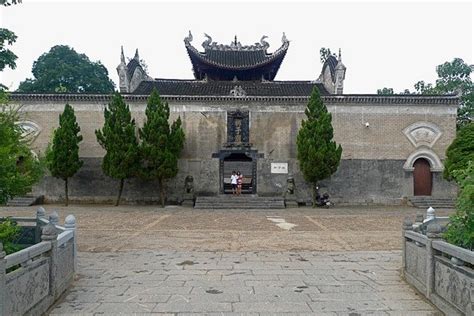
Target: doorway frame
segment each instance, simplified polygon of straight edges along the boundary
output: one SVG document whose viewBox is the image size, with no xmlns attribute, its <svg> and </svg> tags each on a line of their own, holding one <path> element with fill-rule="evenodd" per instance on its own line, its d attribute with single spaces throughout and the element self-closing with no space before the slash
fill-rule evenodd
<svg viewBox="0 0 474 316">
<path fill-rule="evenodd" d="M 219 194 L 224 194 L 224 160 L 232 154 L 243 154 L 252 159 L 252 194 L 257 194 L 257 187 L 258 183 L 257 178 L 257 164 L 259 156 L 258 151 L 253 149 L 223 149 L 218 152 L 219 164 Z"/>
</svg>

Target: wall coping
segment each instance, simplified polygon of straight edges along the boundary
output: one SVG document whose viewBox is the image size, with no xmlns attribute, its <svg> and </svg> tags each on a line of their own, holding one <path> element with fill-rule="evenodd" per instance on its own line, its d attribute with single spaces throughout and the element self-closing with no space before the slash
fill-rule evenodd
<svg viewBox="0 0 474 316">
<path fill-rule="evenodd" d="M 393 105 L 407 104 L 414 105 L 453 105 L 458 106 L 460 100 L 457 95 L 388 95 L 366 94 L 347 94 L 345 95 L 336 95 L 322 96 L 322 99 L 328 104 L 352 104 Z M 207 102 L 220 101 L 250 102 L 261 101 L 284 102 L 307 102 L 310 97 L 292 96 L 197 96 L 181 95 L 177 96 L 163 95 L 162 99 L 166 101 L 190 101 Z M 55 101 L 59 102 L 72 101 L 107 102 L 111 100 L 111 95 L 103 94 L 32 94 L 10 93 L 9 96 L 11 101 Z M 137 95 L 123 94 L 124 99 L 129 102 L 146 102 L 148 95 Z"/>
</svg>

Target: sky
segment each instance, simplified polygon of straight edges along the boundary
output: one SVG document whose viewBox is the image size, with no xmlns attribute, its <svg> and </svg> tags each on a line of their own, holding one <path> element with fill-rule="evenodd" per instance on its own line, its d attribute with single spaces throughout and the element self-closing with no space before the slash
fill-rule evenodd
<svg viewBox="0 0 474 316">
<path fill-rule="evenodd" d="M 275 80 L 317 80 L 321 71 L 319 51 L 321 47 L 327 47 L 336 52 L 341 48 L 343 62 L 347 68 L 344 93 L 376 93 L 378 88 L 391 87 L 397 92 L 407 89 L 413 90 L 413 85 L 418 81 L 433 82 L 437 79 L 436 66 L 457 57 L 473 65 L 473 5 L 471 1 L 371 2 L 349 1 L 300 1 L 260 1 L 222 1 L 216 2 L 188 1 L 113 1 L 109 0 L 59 1 L 23 0 L 22 4 L 0 8 L 0 27 L 13 30 L 19 38 L 11 48 L 18 57 L 16 70 L 7 69 L 0 73 L 0 82 L 15 91 L 21 81 L 32 77 L 31 69 L 34 61 L 54 45 L 69 45 L 80 53 L 85 53 L 92 61 L 101 61 L 107 68 L 111 79 L 119 86 L 116 68 L 120 61 L 120 48 L 123 44 L 126 57 L 133 58 L 136 47 L 148 66 L 149 75 L 154 78 L 193 79 L 192 66 L 182 41 L 190 29 L 194 38 L 192 44 L 201 51 L 201 44 L 205 39 L 203 33 L 208 33 L 217 43 L 230 44 L 236 34 L 242 45 L 250 45 L 259 41 L 262 35 L 267 35 L 271 53 L 280 47 L 283 31 L 290 41 L 290 47 Z"/>
</svg>

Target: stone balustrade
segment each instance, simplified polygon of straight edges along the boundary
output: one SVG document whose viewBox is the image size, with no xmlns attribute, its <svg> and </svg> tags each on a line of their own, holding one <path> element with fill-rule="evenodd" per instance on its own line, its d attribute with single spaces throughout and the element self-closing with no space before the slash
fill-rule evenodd
<svg viewBox="0 0 474 316">
<path fill-rule="evenodd" d="M 441 239 L 446 222 L 446 218 L 437 218 L 434 214 L 434 210 L 430 210 L 432 216 L 423 222 L 422 218 L 417 217 L 417 222 L 413 223 L 410 219 L 405 219 L 403 226 L 402 263 L 404 276 L 407 282 L 419 290 L 422 294 L 447 315 L 474 315 L 474 269 L 474 252 L 448 243 Z"/>
<path fill-rule="evenodd" d="M 6 256 L 1 243 L 0 244 L 0 315 L 40 315 L 46 312 L 49 308 L 72 283 L 77 265 L 77 255 L 76 222 L 73 215 L 67 215 L 64 226 L 58 225 L 58 215 L 54 212 L 46 220 L 46 211 L 40 206 L 35 217 L 29 218 L 12 218 L 22 226 L 34 230 L 35 244 L 12 254 Z"/>
</svg>

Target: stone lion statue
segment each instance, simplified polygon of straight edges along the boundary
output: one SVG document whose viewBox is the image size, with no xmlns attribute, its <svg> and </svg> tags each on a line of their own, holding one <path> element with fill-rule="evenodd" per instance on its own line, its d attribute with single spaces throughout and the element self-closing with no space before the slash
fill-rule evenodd
<svg viewBox="0 0 474 316">
<path fill-rule="evenodd" d="M 194 181 L 193 176 L 189 175 L 187 177 L 186 175 L 184 187 L 185 189 L 185 193 L 190 194 L 194 193 Z"/>
<path fill-rule="evenodd" d="M 295 192 L 295 181 L 293 177 L 288 177 L 287 180 L 287 186 L 286 195 L 293 195 Z"/>
</svg>

